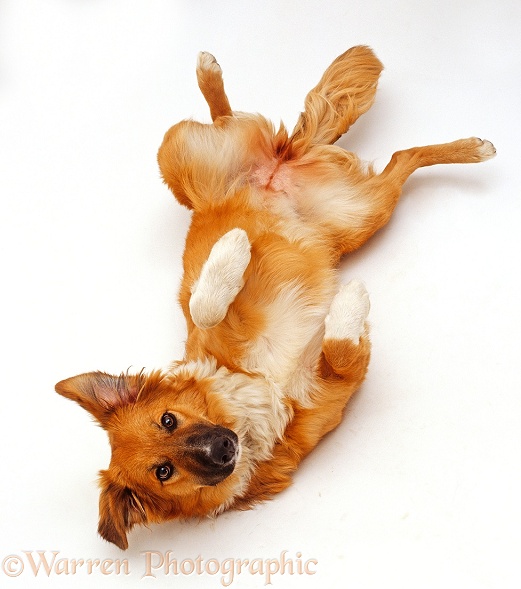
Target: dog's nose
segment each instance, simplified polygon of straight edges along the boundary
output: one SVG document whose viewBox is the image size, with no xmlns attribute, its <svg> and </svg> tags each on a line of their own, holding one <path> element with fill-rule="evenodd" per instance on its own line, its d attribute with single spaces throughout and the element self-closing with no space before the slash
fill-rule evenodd
<svg viewBox="0 0 521 589">
<path fill-rule="evenodd" d="M 224 434 L 218 434 L 212 439 L 210 449 L 210 460 L 216 465 L 224 466 L 230 463 L 236 457 L 236 443 L 231 437 Z"/>
</svg>

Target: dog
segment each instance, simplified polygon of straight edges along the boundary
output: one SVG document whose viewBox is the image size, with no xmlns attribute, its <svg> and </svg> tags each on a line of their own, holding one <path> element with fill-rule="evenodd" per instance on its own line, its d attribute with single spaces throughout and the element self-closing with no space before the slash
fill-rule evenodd
<svg viewBox="0 0 521 589">
<path fill-rule="evenodd" d="M 79 403 L 107 431 L 112 451 L 109 468 L 100 472 L 100 536 L 124 550 L 128 547 L 127 533 L 136 525 L 188 517 L 213 516 L 230 508 L 247 509 L 287 488 L 299 463 L 341 420 L 345 405 L 365 378 L 370 356 L 368 328 L 369 297 L 361 281 L 339 285 L 338 264 L 344 255 L 357 249 L 388 222 L 407 178 L 420 167 L 436 164 L 482 162 L 496 155 L 492 143 L 475 138 L 397 151 L 380 174 L 334 143 L 372 105 L 383 66 L 369 47 L 355 46 L 335 59 L 305 99 L 305 106 L 291 135 L 282 124 L 278 130 L 263 116 L 232 111 L 224 88 L 221 68 L 210 53 L 200 53 L 196 69 L 199 87 L 210 108 L 211 125 L 184 119 L 167 131 L 157 156 L 163 180 L 181 204 L 193 211 L 183 258 L 184 273 L 178 297 L 187 322 L 186 356 L 167 370 L 115 376 L 100 372 L 85 373 L 57 383 L 56 392 Z"/>
</svg>

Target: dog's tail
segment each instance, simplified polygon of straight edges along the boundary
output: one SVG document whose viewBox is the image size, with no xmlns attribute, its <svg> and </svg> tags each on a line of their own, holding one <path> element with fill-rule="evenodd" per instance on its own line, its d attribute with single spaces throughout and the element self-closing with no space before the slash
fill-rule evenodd
<svg viewBox="0 0 521 589">
<path fill-rule="evenodd" d="M 305 110 L 301 114 L 289 142 L 291 146 L 291 157 L 295 158 L 304 155 L 311 146 L 318 144 L 332 144 L 356 121 L 358 117 L 369 109 L 373 102 L 379 76 L 384 67 L 370 48 L 365 46 L 355 46 L 336 58 L 325 72 L 317 86 L 310 91 L 305 100 Z"/>
</svg>

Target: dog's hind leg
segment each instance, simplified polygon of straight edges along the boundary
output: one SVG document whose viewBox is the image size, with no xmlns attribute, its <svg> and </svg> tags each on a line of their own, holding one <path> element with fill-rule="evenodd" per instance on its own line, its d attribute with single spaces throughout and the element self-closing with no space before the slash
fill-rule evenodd
<svg viewBox="0 0 521 589">
<path fill-rule="evenodd" d="M 218 325 L 225 317 L 231 304 L 243 286 L 243 275 L 251 259 L 250 244 L 245 230 L 235 228 L 223 235 L 214 245 L 207 260 L 203 266 L 199 278 L 192 288 L 192 292 L 189 303 L 190 314 L 196 326 L 203 329 L 207 329 Z"/>
<path fill-rule="evenodd" d="M 335 59 L 325 72 L 317 86 L 308 93 L 305 100 L 305 109 L 300 116 L 290 140 L 292 157 L 301 157 L 312 145 L 333 143 L 364 113 L 369 109 L 373 102 L 379 76 L 383 68 L 381 63 L 370 48 L 363 46 L 357 46 L 350 49 Z"/>
<path fill-rule="evenodd" d="M 418 168 L 439 164 L 460 163 L 476 163 L 488 160 L 495 156 L 496 150 L 491 142 L 474 137 L 467 139 L 461 139 L 450 143 L 411 148 L 406 150 L 396 152 L 392 157 L 390 162 L 379 176 L 377 176 L 377 181 L 399 188 L 403 185 L 407 178 Z"/>
<path fill-rule="evenodd" d="M 225 92 L 222 76 L 222 71 L 214 56 L 207 52 L 200 52 L 198 58 L 196 72 L 199 87 L 210 108 L 211 117 L 213 121 L 222 116 L 232 116 L 232 111 L 228 99 Z"/>
<path fill-rule="evenodd" d="M 359 178 L 352 187 L 349 180 L 354 177 L 353 173 L 346 177 L 343 197 L 340 183 L 338 191 L 328 196 L 334 204 L 329 214 L 327 207 L 323 207 L 322 220 L 329 227 L 331 242 L 339 256 L 357 249 L 388 222 L 401 195 L 403 185 L 409 176 L 418 168 L 438 164 L 483 162 L 495 156 L 496 151 L 492 143 L 476 138 L 458 140 L 450 143 L 412 148 L 394 153 L 387 167 L 379 174 L 371 173 L 365 178 Z"/>
</svg>

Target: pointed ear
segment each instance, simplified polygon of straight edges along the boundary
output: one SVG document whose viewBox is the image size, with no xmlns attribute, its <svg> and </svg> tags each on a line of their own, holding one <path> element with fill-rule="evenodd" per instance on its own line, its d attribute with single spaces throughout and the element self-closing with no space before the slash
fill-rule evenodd
<svg viewBox="0 0 521 589">
<path fill-rule="evenodd" d="M 129 547 L 126 534 L 136 524 L 147 524 L 147 516 L 143 504 L 135 492 L 128 488 L 113 482 L 109 482 L 107 475 L 107 471 L 103 471 L 101 480 L 102 490 L 100 497 L 100 511 L 98 531 L 101 536 L 106 540 L 117 545 L 120 549 L 125 550 Z"/>
<path fill-rule="evenodd" d="M 59 394 L 76 402 L 95 417 L 103 426 L 110 413 L 116 408 L 134 402 L 137 398 L 145 380 L 143 374 L 114 376 L 101 372 L 92 372 L 79 375 L 62 381 L 56 384 L 55 389 Z"/>
</svg>

